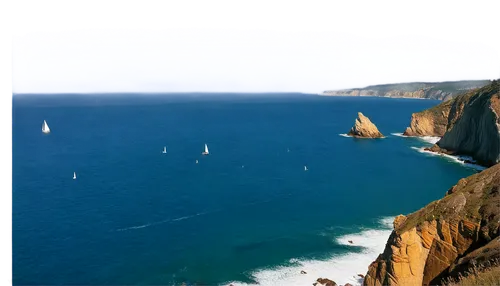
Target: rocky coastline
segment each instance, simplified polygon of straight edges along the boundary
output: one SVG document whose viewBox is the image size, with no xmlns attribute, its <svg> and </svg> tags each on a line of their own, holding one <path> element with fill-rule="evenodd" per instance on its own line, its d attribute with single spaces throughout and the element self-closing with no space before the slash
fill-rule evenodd
<svg viewBox="0 0 500 286">
<path fill-rule="evenodd" d="M 417 82 L 393 84 L 375 85 L 362 88 L 358 88 L 338 90 L 329 90 L 325 91 L 320 95 L 329 96 L 373 96 L 380 97 L 403 98 L 435 99 L 445 101 L 453 98 L 459 94 L 473 89 L 482 87 L 490 83 L 488 80 L 472 80 L 470 81 L 431 82 Z"/>
<path fill-rule="evenodd" d="M 500 85 L 498 80 L 494 80 L 489 85 L 466 93 L 458 96 L 454 99 L 440 104 L 439 105 L 424 111 L 412 114 L 410 125 L 406 130 L 403 135 L 410 136 L 437 136 L 442 138 L 433 146 L 425 149 L 428 151 L 450 155 L 460 155 L 469 156 L 477 163 L 486 167 L 490 167 L 500 162 Z"/>
<path fill-rule="evenodd" d="M 363 284 L 367 286 L 384 285 L 439 285 L 448 279 L 456 279 L 477 263 L 487 263 L 500 258 L 500 166 L 499 162 L 500 152 L 500 98 L 498 81 L 492 81 L 489 85 L 458 96 L 454 99 L 427 110 L 412 115 L 410 126 L 404 133 L 408 136 L 438 136 L 442 137 L 435 145 L 424 150 L 450 155 L 470 155 L 473 159 L 469 163 L 478 163 L 489 168 L 479 173 L 460 180 L 447 191 L 444 198 L 430 203 L 420 210 L 407 216 L 401 215 L 394 220 L 394 229 L 387 242 L 384 252 L 370 265 Z"/>
<path fill-rule="evenodd" d="M 479 164 L 488 168 L 480 172 L 460 180 L 448 190 L 443 190 L 444 197 L 431 203 L 410 215 L 399 215 L 394 219 L 392 232 L 382 253 L 369 266 L 363 281 L 363 286 L 398 285 L 440 285 L 448 281 L 454 281 L 464 276 L 467 271 L 480 265 L 489 265 L 500 260 L 500 106 L 499 80 L 494 80 L 487 85 L 467 92 L 427 110 L 412 114 L 410 125 L 405 131 L 404 136 L 436 136 L 441 138 L 437 143 L 424 150 L 447 155 L 470 156 L 472 160 L 464 160 L 465 163 Z"/>
</svg>

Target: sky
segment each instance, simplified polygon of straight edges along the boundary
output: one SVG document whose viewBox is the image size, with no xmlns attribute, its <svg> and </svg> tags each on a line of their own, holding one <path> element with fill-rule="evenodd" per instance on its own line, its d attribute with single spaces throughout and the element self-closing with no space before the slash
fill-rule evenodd
<svg viewBox="0 0 500 286">
<path fill-rule="evenodd" d="M 161 92 L 291 92 L 320 93 L 325 90 L 359 87 L 375 84 L 421 81 L 438 81 L 500 78 L 500 46 L 498 34 L 498 4 L 492 1 L 447 2 L 443 1 L 169 1 L 16 1 L 12 3 L 12 80 L 14 93 Z"/>
</svg>

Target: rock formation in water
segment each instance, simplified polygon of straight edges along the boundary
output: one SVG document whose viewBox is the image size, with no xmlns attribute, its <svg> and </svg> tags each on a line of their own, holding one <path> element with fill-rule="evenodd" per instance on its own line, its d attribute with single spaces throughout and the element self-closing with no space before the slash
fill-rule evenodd
<svg viewBox="0 0 500 286">
<path fill-rule="evenodd" d="M 333 281 L 329 279 L 325 278 L 319 278 L 318 277 L 317 282 L 313 283 L 314 286 L 336 286 L 337 284 Z"/>
<path fill-rule="evenodd" d="M 455 278 L 466 270 L 474 263 L 482 263 L 495 258 L 500 258 L 500 192 L 500 164 L 497 164 L 479 173 L 460 180 L 457 184 L 448 190 L 444 198 L 433 202 L 418 211 L 407 216 L 399 215 L 394 221 L 394 229 L 388 240 L 384 251 L 370 266 L 363 282 L 365 286 L 386 285 L 439 285 L 443 279 L 451 277 Z"/>
<path fill-rule="evenodd" d="M 453 98 L 459 94 L 472 89 L 482 87 L 490 83 L 488 80 L 474 80 L 471 81 L 436 82 L 432 83 L 418 82 L 394 84 L 376 85 L 359 88 L 339 90 L 324 91 L 322 95 L 331 96 L 373 96 L 384 97 L 407 98 L 422 98 L 429 99 L 448 100 Z"/>
<path fill-rule="evenodd" d="M 384 138 L 383 134 L 379 132 L 378 128 L 371 122 L 369 118 L 365 116 L 360 112 L 358 112 L 358 116 L 356 120 L 355 119 L 355 124 L 348 133 L 347 135 L 360 138 Z"/>
</svg>

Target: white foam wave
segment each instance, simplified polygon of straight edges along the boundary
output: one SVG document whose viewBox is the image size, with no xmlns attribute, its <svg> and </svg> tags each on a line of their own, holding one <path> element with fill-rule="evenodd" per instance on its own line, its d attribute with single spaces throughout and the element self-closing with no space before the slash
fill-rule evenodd
<svg viewBox="0 0 500 286">
<path fill-rule="evenodd" d="M 274 268 L 257 270 L 252 273 L 252 277 L 257 283 L 251 284 L 234 281 L 226 284 L 241 285 L 258 285 L 262 286 L 271 285 L 310 285 L 315 282 L 317 278 L 328 278 L 340 285 L 347 283 L 354 285 L 362 285 L 362 279 L 356 274 L 366 274 L 368 267 L 384 249 L 387 240 L 392 230 L 392 225 L 393 217 L 384 217 L 379 221 L 380 225 L 380 229 L 367 229 L 357 233 L 341 236 L 334 239 L 335 242 L 339 244 L 352 247 L 358 250 L 361 248 L 361 252 L 351 252 L 346 254 L 334 256 L 326 260 L 306 260 L 298 258 L 293 258 L 288 261 L 294 265 L 288 266 L 279 266 Z M 307 274 L 300 274 L 301 270 L 307 272 Z"/>
<path fill-rule="evenodd" d="M 341 135 L 339 136 L 350 138 L 355 138 L 352 136 L 347 135 L 349 134 L 342 133 L 338 135 Z M 357 139 L 371 139 L 373 138 L 357 137 Z M 373 139 L 383 139 L 388 138 L 384 136 L 385 137 L 375 138 Z"/>
<path fill-rule="evenodd" d="M 402 134 L 404 133 L 390 133 L 391 135 L 401 137 L 409 137 L 411 136 L 406 136 Z"/>
<path fill-rule="evenodd" d="M 416 137 L 419 139 L 428 143 L 435 144 L 441 139 L 441 137 L 429 136 L 423 136 L 419 137 Z"/>
<path fill-rule="evenodd" d="M 407 136 L 402 134 L 404 133 L 391 133 L 391 135 L 400 137 L 411 138 L 416 138 L 422 141 L 432 144 L 436 144 L 441 138 L 442 137 L 430 136 Z"/>
<path fill-rule="evenodd" d="M 424 147 L 410 147 L 413 149 L 421 153 L 427 154 L 428 155 L 441 157 L 446 159 L 449 161 L 457 163 L 477 170 L 481 170 L 481 171 L 486 169 L 487 168 L 476 164 L 466 163 L 465 164 L 465 160 L 474 162 L 474 161 L 471 157 L 465 156 L 458 156 L 445 154 L 424 150 Z"/>
</svg>

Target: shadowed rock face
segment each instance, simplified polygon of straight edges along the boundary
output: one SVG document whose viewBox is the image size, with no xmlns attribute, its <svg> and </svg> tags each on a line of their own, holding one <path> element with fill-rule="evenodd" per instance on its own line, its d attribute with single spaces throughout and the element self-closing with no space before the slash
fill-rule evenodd
<svg viewBox="0 0 500 286">
<path fill-rule="evenodd" d="M 500 219 L 500 163 L 479 173 L 460 180 L 456 185 L 449 189 L 443 199 L 435 201 L 418 211 L 407 216 L 398 216 L 394 222 L 394 230 L 389 238 L 384 251 L 370 266 L 363 285 L 433 285 L 440 284 L 441 280 L 448 277 L 455 277 L 469 267 L 472 261 L 483 261 L 500 257 L 499 245 Z"/>
<path fill-rule="evenodd" d="M 371 122 L 369 118 L 365 116 L 360 112 L 358 112 L 358 117 L 355 122 L 355 124 L 348 133 L 349 136 L 357 137 L 362 138 L 380 138 L 385 137 L 379 131 L 377 127 Z"/>
<path fill-rule="evenodd" d="M 447 131 L 437 144 L 440 148 L 453 151 L 458 154 L 470 155 L 476 160 L 483 165 L 490 166 L 500 161 L 500 100 L 499 85 L 496 80 L 494 83 L 480 89 L 476 92 L 467 96 L 457 97 L 450 111 Z"/>
<path fill-rule="evenodd" d="M 433 151 L 442 152 L 447 154 L 468 155 L 474 158 L 478 163 L 486 166 L 490 166 L 500 161 L 500 99 L 499 84 L 497 80 L 486 86 L 458 96 L 454 99 L 440 104 L 434 107 L 424 111 L 412 114 L 412 119 L 410 125 L 406 130 L 404 135 L 413 136 L 438 136 L 443 138 L 432 148 Z"/>
</svg>

